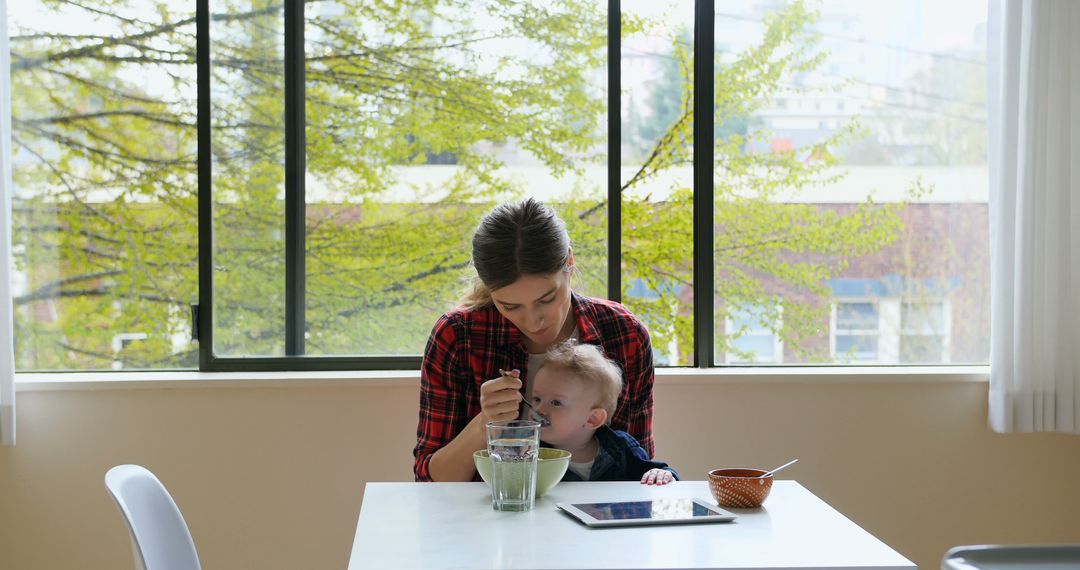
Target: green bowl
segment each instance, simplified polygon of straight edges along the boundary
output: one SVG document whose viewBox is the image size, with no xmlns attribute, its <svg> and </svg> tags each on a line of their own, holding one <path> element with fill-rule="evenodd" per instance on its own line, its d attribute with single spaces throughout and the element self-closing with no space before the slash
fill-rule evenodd
<svg viewBox="0 0 1080 570">
<path fill-rule="evenodd" d="M 571 455 L 569 451 L 551 448 L 540 448 L 537 467 L 536 497 L 540 497 L 555 486 L 562 478 L 568 468 Z M 474 452 L 473 457 L 476 468 L 482 479 L 486 482 L 490 482 L 491 466 L 487 449 L 482 449 Z"/>
</svg>

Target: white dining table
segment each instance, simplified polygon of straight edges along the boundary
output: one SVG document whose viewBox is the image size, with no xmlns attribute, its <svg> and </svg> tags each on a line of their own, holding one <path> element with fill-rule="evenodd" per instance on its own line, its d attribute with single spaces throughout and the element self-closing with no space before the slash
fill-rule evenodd
<svg viewBox="0 0 1080 570">
<path fill-rule="evenodd" d="M 699 497 L 715 505 L 705 481 L 682 481 L 663 486 L 649 486 L 634 482 L 562 482 L 537 501 L 534 509 L 525 513 L 493 511 L 489 487 L 483 482 L 453 483 L 374 482 L 366 484 L 348 570 L 427 569 L 593 570 L 606 569 L 777 569 L 914 570 L 917 566 L 825 503 L 796 481 L 777 481 L 763 507 L 756 509 L 726 509 L 739 516 L 734 522 L 633 527 L 589 528 L 557 507 L 557 502 L 598 502 Z"/>
</svg>

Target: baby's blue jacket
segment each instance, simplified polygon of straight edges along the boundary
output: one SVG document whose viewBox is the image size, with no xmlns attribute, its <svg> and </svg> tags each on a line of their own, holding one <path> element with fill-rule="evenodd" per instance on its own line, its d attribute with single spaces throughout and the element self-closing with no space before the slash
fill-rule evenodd
<svg viewBox="0 0 1080 570">
<path fill-rule="evenodd" d="M 677 471 L 665 462 L 651 459 L 637 440 L 625 431 L 615 430 L 605 425 L 597 429 L 595 437 L 599 440 L 598 451 L 589 475 L 589 481 L 639 481 L 644 473 L 654 468 L 664 469 L 672 473 L 675 479 L 680 480 Z M 568 469 L 561 481 L 582 481 L 577 474 Z M 550 447 L 546 443 L 542 443 L 546 447 Z"/>
</svg>

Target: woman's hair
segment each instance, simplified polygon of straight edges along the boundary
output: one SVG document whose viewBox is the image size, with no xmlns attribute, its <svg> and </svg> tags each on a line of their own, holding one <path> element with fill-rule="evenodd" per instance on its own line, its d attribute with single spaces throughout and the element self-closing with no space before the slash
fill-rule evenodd
<svg viewBox="0 0 1080 570">
<path fill-rule="evenodd" d="M 618 399 L 623 387 L 622 371 L 617 364 L 605 356 L 600 347 L 590 344 L 578 343 L 574 338 L 550 348 L 547 352 L 541 368 L 557 367 L 566 373 L 563 378 L 572 379 L 594 389 L 597 395 L 596 406 L 606 409 L 609 423 L 614 414 Z"/>
<path fill-rule="evenodd" d="M 473 308 L 490 304 L 492 291 L 511 284 L 524 275 L 549 275 L 563 269 L 568 261 L 570 242 L 565 224 L 552 208 L 532 198 L 520 202 L 498 205 L 482 218 L 472 238 L 472 262 L 477 274 L 461 299 L 463 305 Z"/>
</svg>

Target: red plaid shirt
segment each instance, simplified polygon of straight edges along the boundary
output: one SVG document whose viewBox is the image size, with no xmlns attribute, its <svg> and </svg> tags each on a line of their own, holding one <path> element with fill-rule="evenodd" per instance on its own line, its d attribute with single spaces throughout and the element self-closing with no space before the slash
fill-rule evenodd
<svg viewBox="0 0 1080 570">
<path fill-rule="evenodd" d="M 416 481 L 430 481 L 429 462 L 432 455 L 459 434 L 473 417 L 480 413 L 480 387 L 483 382 L 499 376 L 499 369 L 520 369 L 523 383 L 528 383 L 528 354 L 522 342 L 522 333 L 493 306 L 471 310 L 456 309 L 442 316 L 436 323 L 427 344 L 421 371 L 420 403 L 414 470 Z M 647 329 L 632 313 L 619 303 L 572 294 L 572 308 L 577 322 L 580 342 L 600 345 L 608 357 L 617 363 L 623 371 L 624 387 L 610 425 L 614 429 L 626 431 L 635 437 L 651 457 L 655 451 L 652 430 L 654 370 L 651 343 Z"/>
</svg>

